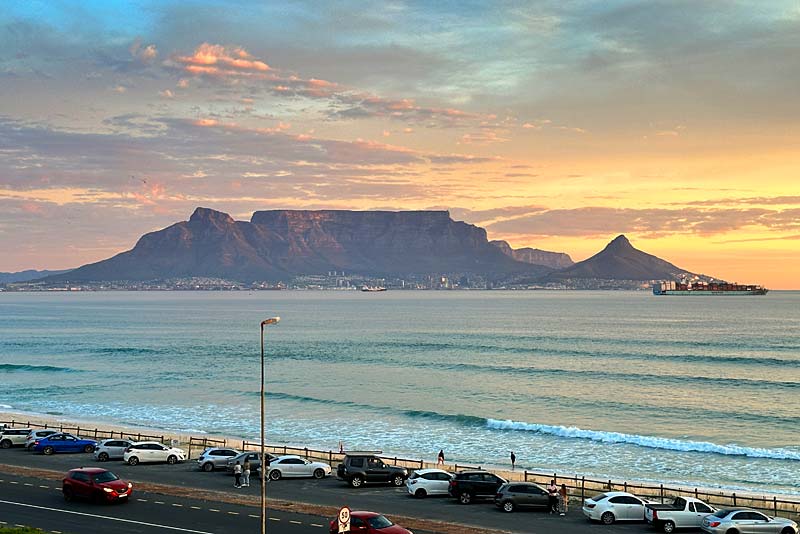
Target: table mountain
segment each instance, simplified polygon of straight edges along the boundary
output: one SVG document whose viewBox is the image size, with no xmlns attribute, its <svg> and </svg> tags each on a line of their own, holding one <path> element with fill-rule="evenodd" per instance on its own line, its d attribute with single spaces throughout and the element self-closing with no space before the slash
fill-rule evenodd
<svg viewBox="0 0 800 534">
<path fill-rule="evenodd" d="M 25 282 L 53 275 L 69 272 L 71 270 L 67 269 L 65 270 L 27 270 L 16 272 L 0 272 L 0 284 L 6 284 L 20 282 Z"/>
<path fill-rule="evenodd" d="M 540 275 L 550 270 L 546 267 L 516 261 L 488 243 L 485 229 L 462 222 L 453 221 L 447 211 L 409 211 L 405 212 L 326 210 L 275 210 L 254 212 L 250 222 L 236 221 L 227 214 L 206 208 L 197 208 L 190 219 L 142 236 L 134 248 L 106 260 L 84 266 L 68 273 L 46 278 L 46 282 L 78 282 L 120 280 L 149 280 L 170 278 L 211 277 L 243 281 L 282 280 L 304 274 L 322 274 L 333 270 L 372 275 L 396 275 L 446 273 L 478 273 L 487 275 L 517 273 Z"/>
<path fill-rule="evenodd" d="M 673 280 L 683 276 L 691 277 L 696 275 L 655 256 L 646 253 L 634 248 L 624 235 L 619 235 L 613 240 L 600 252 L 595 255 L 568 268 L 553 272 L 546 275 L 545 280 L 552 281 L 571 279 L 633 280 Z"/>
<path fill-rule="evenodd" d="M 505 240 L 494 240 L 489 243 L 495 246 L 508 256 L 525 263 L 547 266 L 553 269 L 560 269 L 572 266 L 574 263 L 568 254 L 564 253 L 554 252 L 547 251 L 535 248 L 527 248 L 513 249 Z"/>
</svg>

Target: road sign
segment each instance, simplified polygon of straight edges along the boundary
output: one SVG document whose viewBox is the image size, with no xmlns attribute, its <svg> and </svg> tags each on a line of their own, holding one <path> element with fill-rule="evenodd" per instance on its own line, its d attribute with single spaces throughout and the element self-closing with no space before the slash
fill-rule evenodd
<svg viewBox="0 0 800 534">
<path fill-rule="evenodd" d="M 338 515 L 338 533 L 350 532 L 350 515 L 351 511 L 347 506 L 340 508 Z"/>
</svg>

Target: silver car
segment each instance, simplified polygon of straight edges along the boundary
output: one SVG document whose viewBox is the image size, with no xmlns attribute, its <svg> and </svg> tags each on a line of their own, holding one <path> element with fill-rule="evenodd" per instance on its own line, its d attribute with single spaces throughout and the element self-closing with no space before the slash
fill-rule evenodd
<svg viewBox="0 0 800 534">
<path fill-rule="evenodd" d="M 107 439 L 100 442 L 96 447 L 94 453 L 94 459 L 103 462 L 113 459 L 122 459 L 125 451 L 133 442 L 129 440 L 122 439 L 116 438 L 118 439 Z"/>
<path fill-rule="evenodd" d="M 28 435 L 26 439 L 25 446 L 28 451 L 32 451 L 35 441 L 42 438 L 58 433 L 58 431 L 50 429 L 45 429 L 41 430 L 32 430 Z"/>
<path fill-rule="evenodd" d="M 770 517 L 760 512 L 751 509 L 741 508 L 730 508 L 720 510 L 712 514 L 705 516 L 701 525 L 703 531 L 712 534 L 725 534 L 729 533 L 752 534 L 768 533 L 783 534 L 798 534 L 798 524 L 790 519 L 778 517 Z"/>
<path fill-rule="evenodd" d="M 198 467 L 204 471 L 209 472 L 218 469 L 224 469 L 227 467 L 228 461 L 240 454 L 240 451 L 230 448 L 207 448 L 202 453 L 197 460 Z"/>
<path fill-rule="evenodd" d="M 233 474 L 234 467 L 237 461 L 243 465 L 246 460 L 250 462 L 251 466 L 251 472 L 256 473 L 261 464 L 260 453 L 253 451 L 245 451 L 227 461 L 226 469 L 229 474 Z M 277 457 L 265 452 L 268 464 Z"/>
</svg>

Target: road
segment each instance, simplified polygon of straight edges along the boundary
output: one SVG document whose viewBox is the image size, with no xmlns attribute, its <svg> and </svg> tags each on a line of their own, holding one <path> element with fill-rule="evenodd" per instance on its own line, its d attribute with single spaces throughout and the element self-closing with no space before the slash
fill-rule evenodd
<svg viewBox="0 0 800 534">
<path fill-rule="evenodd" d="M 248 494 L 257 499 L 260 484 L 254 479 L 250 488 L 233 489 L 233 478 L 223 472 L 206 473 L 199 471 L 194 461 L 171 466 L 162 464 L 129 466 L 119 461 L 96 463 L 91 455 L 79 454 L 46 456 L 29 453 L 21 449 L 0 450 L 0 500 L 84 513 L 182 528 L 186 532 L 194 531 L 211 533 L 240 532 L 258 532 L 257 508 L 159 495 L 137 494 L 129 505 L 99 507 L 84 503 L 64 503 L 57 483 L 3 473 L 3 464 L 22 466 L 65 472 L 79 466 L 100 466 L 111 470 L 121 477 L 129 480 L 224 492 L 234 495 Z M 532 511 L 507 514 L 499 511 L 490 501 L 466 506 L 446 497 L 432 497 L 421 500 L 409 496 L 404 487 L 372 486 L 353 489 L 332 477 L 321 480 L 305 479 L 283 480 L 267 483 L 268 498 L 335 507 L 348 506 L 352 509 L 377 511 L 390 517 L 401 516 L 524 534 L 542 534 L 553 532 L 572 534 L 602 533 L 621 534 L 653 531 L 644 523 L 618 524 L 608 527 L 586 522 L 574 497 L 570 513 L 565 517 Z M 10 523 L 29 524 L 24 521 L 35 519 L 49 522 L 29 525 L 52 531 L 71 532 L 65 525 L 84 526 L 75 532 L 86 532 L 86 524 L 97 521 L 113 524 L 114 532 L 169 532 L 164 526 L 152 527 L 137 524 L 14 505 L 0 502 L 0 520 Z M 269 532 L 324 532 L 330 518 L 270 511 Z M 51 486 L 47 490 L 38 486 Z"/>
</svg>

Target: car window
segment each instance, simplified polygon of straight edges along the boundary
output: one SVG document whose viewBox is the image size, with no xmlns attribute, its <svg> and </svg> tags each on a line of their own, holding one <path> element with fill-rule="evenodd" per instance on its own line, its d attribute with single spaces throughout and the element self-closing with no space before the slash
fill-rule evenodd
<svg viewBox="0 0 800 534">
<path fill-rule="evenodd" d="M 740 512 L 735 514 L 734 514 L 731 519 L 735 521 L 738 520 L 745 520 L 749 519 L 749 513 L 747 512 Z"/>
<path fill-rule="evenodd" d="M 292 459 L 288 459 L 285 463 L 289 464 L 300 465 L 301 465 L 305 463 L 304 460 L 297 458 L 290 458 Z"/>
<path fill-rule="evenodd" d="M 89 482 L 89 478 L 88 474 L 81 472 L 74 472 L 71 478 L 78 481 L 83 482 Z"/>
<path fill-rule="evenodd" d="M 758 512 L 750 512 L 750 519 L 752 520 L 765 521 L 769 521 L 768 517 Z"/>
<path fill-rule="evenodd" d="M 623 496 L 616 496 L 609 499 L 609 502 L 616 504 L 625 504 L 625 497 Z"/>
<path fill-rule="evenodd" d="M 65 437 L 64 435 L 54 435 L 52 436 L 51 436 L 47 439 L 54 441 L 62 441 L 66 438 Z"/>
<path fill-rule="evenodd" d="M 106 483 L 120 479 L 115 474 L 109 471 L 105 471 L 97 474 L 94 477 L 94 481 L 97 483 Z"/>
<path fill-rule="evenodd" d="M 688 510 L 691 512 L 695 512 L 695 503 L 691 502 L 690 502 L 688 506 Z"/>
<path fill-rule="evenodd" d="M 605 494 L 600 494 L 591 498 L 593 501 L 598 502 L 605 500 L 608 496 Z"/>
<path fill-rule="evenodd" d="M 526 490 L 525 486 L 519 485 L 513 485 L 508 488 L 509 493 L 510 492 L 517 493 L 524 493 L 527 491 Z"/>
<path fill-rule="evenodd" d="M 701 513 L 709 513 L 712 511 L 711 508 L 702 503 L 695 503 L 696 512 Z"/>
<path fill-rule="evenodd" d="M 354 527 L 366 527 L 366 524 L 364 520 L 360 518 L 356 518 L 351 516 L 351 528 Z"/>
<path fill-rule="evenodd" d="M 368 519 L 368 522 L 371 527 L 375 529 L 381 529 L 393 526 L 393 523 L 385 517 L 381 515 L 373 517 Z"/>
<path fill-rule="evenodd" d="M 220 452 L 222 456 L 227 456 L 232 457 L 237 455 L 238 454 L 236 451 L 230 450 L 225 450 Z"/>
<path fill-rule="evenodd" d="M 452 476 L 450 474 L 446 473 L 437 473 L 437 476 L 438 480 L 446 481 L 450 481 L 452 478 Z"/>
<path fill-rule="evenodd" d="M 351 462 L 351 466 L 356 467 L 363 467 L 364 465 L 364 459 L 362 458 L 352 458 L 350 464 Z"/>
</svg>

